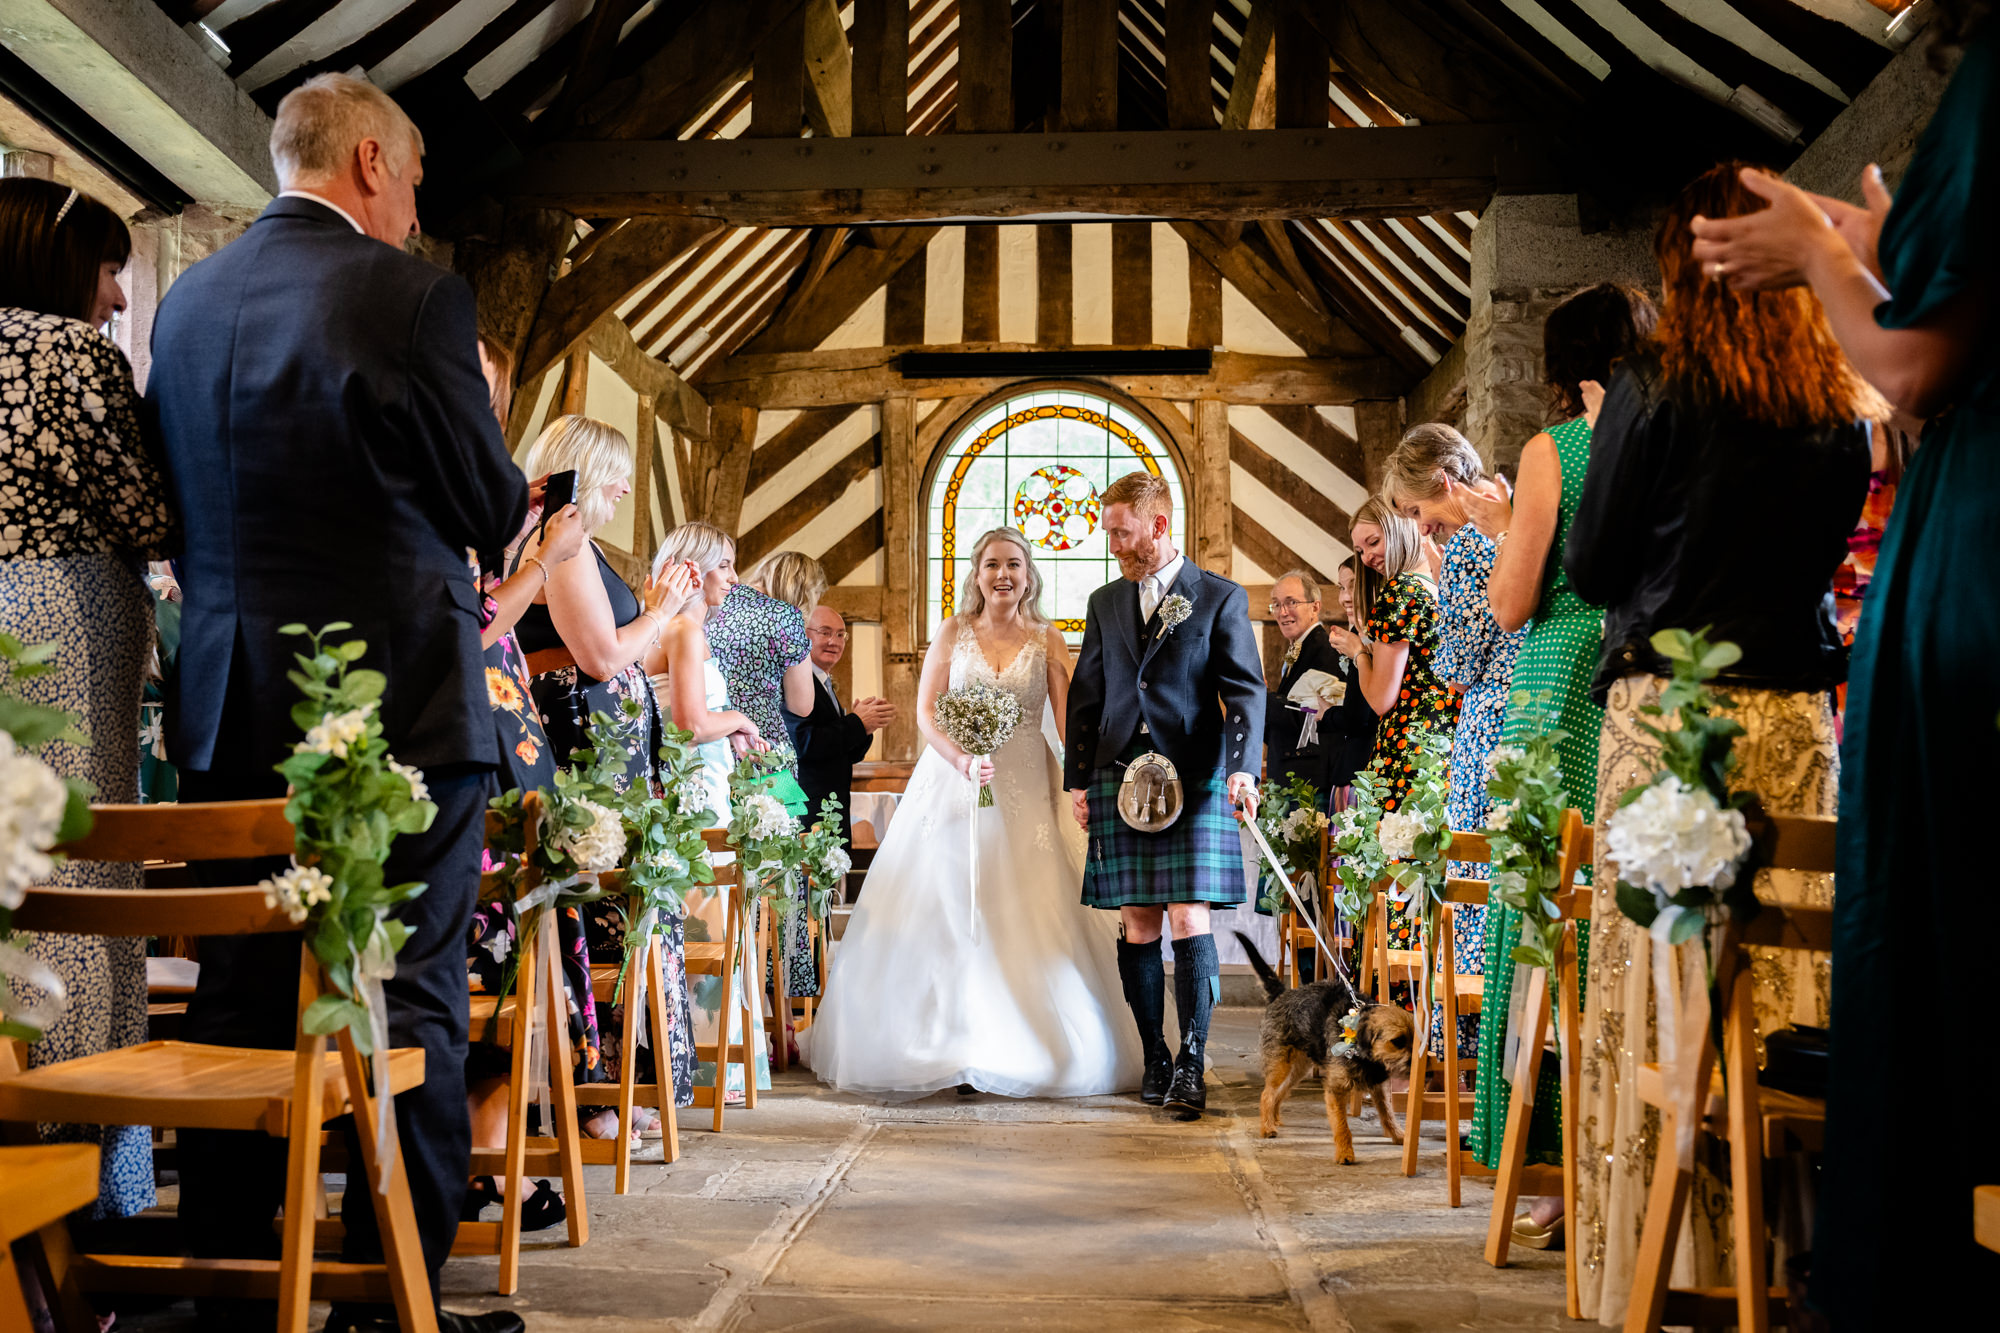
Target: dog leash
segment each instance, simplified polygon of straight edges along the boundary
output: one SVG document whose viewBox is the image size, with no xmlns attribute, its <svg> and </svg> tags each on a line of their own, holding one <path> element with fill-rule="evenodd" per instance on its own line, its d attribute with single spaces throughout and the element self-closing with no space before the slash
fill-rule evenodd
<svg viewBox="0 0 2000 1333">
<path fill-rule="evenodd" d="M 1337 953 L 1320 933 L 1317 923 L 1296 890 L 1291 879 L 1285 874 L 1282 863 L 1253 819 L 1245 819 L 1242 824 L 1248 829 L 1270 867 L 1311 932 L 1322 953 L 1348 987 L 1351 995 L 1358 997 L 1353 981 L 1348 977 Z"/>
</svg>

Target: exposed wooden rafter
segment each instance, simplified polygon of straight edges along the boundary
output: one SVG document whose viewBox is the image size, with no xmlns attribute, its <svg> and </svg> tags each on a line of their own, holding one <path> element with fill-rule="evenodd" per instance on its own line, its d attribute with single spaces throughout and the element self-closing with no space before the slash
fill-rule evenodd
<svg viewBox="0 0 2000 1333">
<path fill-rule="evenodd" d="M 589 257 L 553 284 L 542 302 L 521 361 L 521 381 L 536 377 L 586 337 L 600 318 L 623 302 L 649 278 L 682 253 L 720 230 L 721 223 L 701 218 L 646 217 L 633 219 L 596 247 Z"/>
</svg>

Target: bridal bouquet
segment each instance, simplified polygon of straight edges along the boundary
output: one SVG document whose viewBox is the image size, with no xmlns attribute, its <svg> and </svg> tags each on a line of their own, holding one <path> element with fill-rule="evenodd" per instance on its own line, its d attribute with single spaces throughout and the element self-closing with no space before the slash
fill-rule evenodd
<svg viewBox="0 0 2000 1333">
<path fill-rule="evenodd" d="M 939 697 L 935 709 L 936 722 L 945 735 L 971 755 L 989 757 L 1004 745 L 1023 718 L 1019 699 L 1012 693 L 981 682 L 976 682 L 947 692 Z M 994 802 L 990 787 L 982 786 L 977 804 L 982 808 L 991 806 Z"/>
<path fill-rule="evenodd" d="M 66 991 L 53 970 L 10 941 L 12 916 L 29 884 L 50 874 L 58 857 L 50 849 L 90 831 L 89 783 L 60 777 L 31 750 L 52 740 L 87 743 L 70 714 L 0 693 L 0 1037 L 35 1042 L 66 1009 Z M 26 646 L 11 636 L 0 633 L 0 660 L 9 664 L 9 679 L 26 679 L 53 673 L 54 644 Z M 44 993 L 47 998 L 38 1002 L 16 1003 L 10 977 Z"/>
</svg>

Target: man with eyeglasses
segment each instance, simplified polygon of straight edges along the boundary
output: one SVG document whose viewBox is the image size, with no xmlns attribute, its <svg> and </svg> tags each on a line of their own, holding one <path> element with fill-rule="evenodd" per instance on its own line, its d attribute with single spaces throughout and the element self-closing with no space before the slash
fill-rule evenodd
<svg viewBox="0 0 2000 1333">
<path fill-rule="evenodd" d="M 798 780 L 808 799 L 810 817 L 816 817 L 824 797 L 830 793 L 841 800 L 845 840 L 852 842 L 851 794 L 853 765 L 866 757 L 874 733 L 893 720 L 897 709 L 888 701 L 877 696 L 856 700 L 851 712 L 844 708 L 831 672 L 843 656 L 850 636 L 844 617 L 824 604 L 816 607 L 808 621 L 809 655 L 816 683 L 813 712 L 796 724 L 794 738 L 799 759 Z"/>
<path fill-rule="evenodd" d="M 1293 776 L 1306 779 L 1321 793 L 1324 808 L 1331 810 L 1331 792 L 1335 786 L 1345 785 L 1351 774 L 1337 775 L 1330 771 L 1340 735 L 1339 708 L 1320 713 L 1313 729 L 1306 728 L 1307 713 L 1288 697 L 1306 671 L 1319 671 L 1350 683 L 1349 702 L 1359 698 L 1351 667 L 1344 671 L 1341 656 L 1333 647 L 1322 623 L 1322 593 L 1313 575 L 1301 570 L 1287 573 L 1274 583 L 1269 610 L 1286 644 L 1277 687 L 1272 691 L 1266 711 L 1267 778 L 1280 781 Z"/>
</svg>

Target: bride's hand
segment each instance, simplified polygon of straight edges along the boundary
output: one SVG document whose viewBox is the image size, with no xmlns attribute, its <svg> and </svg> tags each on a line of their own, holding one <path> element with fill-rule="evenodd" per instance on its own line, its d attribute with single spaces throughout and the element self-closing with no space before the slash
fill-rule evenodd
<svg viewBox="0 0 2000 1333">
<path fill-rule="evenodd" d="M 957 770 L 970 781 L 974 781 L 983 786 L 990 783 L 994 774 L 994 766 L 990 757 L 962 754 L 955 764 Z"/>
<path fill-rule="evenodd" d="M 1080 827 L 1087 833 L 1089 832 L 1089 818 L 1087 789 L 1075 789 L 1070 792 L 1073 813 Z"/>
</svg>

